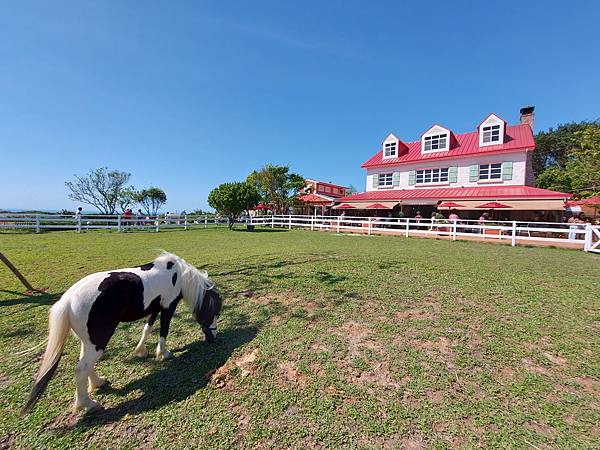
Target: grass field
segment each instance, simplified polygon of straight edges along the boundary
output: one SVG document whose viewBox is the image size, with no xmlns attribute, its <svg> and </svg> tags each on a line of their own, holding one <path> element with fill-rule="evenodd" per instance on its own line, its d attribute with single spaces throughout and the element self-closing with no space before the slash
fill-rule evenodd
<svg viewBox="0 0 600 450">
<path fill-rule="evenodd" d="M 0 267 L 0 447 L 220 448 L 231 447 L 439 447 L 598 448 L 600 437 L 600 258 L 580 251 L 380 236 L 348 236 L 304 231 L 246 232 L 215 229 L 153 233 L 60 232 L 41 234 L 0 234 L 0 250 L 12 259 L 36 287 L 47 287 L 50 294 L 26 297 L 20 284 L 4 267 Z M 74 391 L 74 370 L 79 348 L 71 337 L 56 376 L 32 413 L 22 418 L 18 413 L 38 366 L 39 355 L 15 356 L 46 338 L 48 307 L 73 283 L 90 272 L 141 264 L 152 259 L 161 247 L 208 271 L 226 295 L 217 345 L 209 346 L 182 303 L 172 324 L 168 342 L 176 358 L 162 363 L 133 356 L 143 323 L 121 324 L 97 370 L 112 383 L 92 395 L 106 408 L 105 412 L 80 417 L 70 412 Z M 156 331 L 149 341 L 149 350 L 158 340 Z"/>
</svg>

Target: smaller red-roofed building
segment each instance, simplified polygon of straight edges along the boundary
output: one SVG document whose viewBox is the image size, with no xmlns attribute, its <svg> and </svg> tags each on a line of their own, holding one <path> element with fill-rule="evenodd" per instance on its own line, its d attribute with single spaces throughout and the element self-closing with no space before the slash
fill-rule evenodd
<svg viewBox="0 0 600 450">
<path fill-rule="evenodd" d="M 348 193 L 348 188 L 344 186 L 312 179 L 306 179 L 306 184 L 299 194 L 296 202 L 294 206 L 294 213 L 299 214 L 324 214 L 334 203 L 336 199 L 346 196 Z"/>
<path fill-rule="evenodd" d="M 374 154 L 361 167 L 366 169 L 366 192 L 336 199 L 336 203 L 351 204 L 364 211 L 369 211 L 368 205 L 379 203 L 412 217 L 418 212 L 424 217 L 436 211 L 438 205 L 444 202 L 455 202 L 463 205 L 456 208 L 464 218 L 477 218 L 482 211 L 478 206 L 490 202 L 498 201 L 509 206 L 497 214 L 502 218 L 514 220 L 560 220 L 565 209 L 565 203 L 571 194 L 536 188 L 531 158 L 536 147 L 533 132 L 534 107 L 521 108 L 521 124 L 510 125 L 495 113 L 490 113 L 473 131 L 457 134 L 449 128 L 440 124 L 435 124 L 425 131 L 417 141 L 404 142 L 394 134 L 389 134 Z"/>
</svg>

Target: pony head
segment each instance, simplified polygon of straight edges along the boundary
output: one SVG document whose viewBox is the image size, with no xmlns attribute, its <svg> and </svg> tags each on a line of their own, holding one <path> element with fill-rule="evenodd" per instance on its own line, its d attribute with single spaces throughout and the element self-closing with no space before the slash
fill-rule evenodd
<svg viewBox="0 0 600 450">
<path fill-rule="evenodd" d="M 200 325 L 207 341 L 207 342 L 211 343 L 215 342 L 217 334 L 217 320 L 221 310 L 222 304 L 222 298 L 216 287 L 213 284 L 210 288 L 205 290 L 204 292 L 202 301 L 197 302 L 194 312 L 195 319 Z"/>
</svg>

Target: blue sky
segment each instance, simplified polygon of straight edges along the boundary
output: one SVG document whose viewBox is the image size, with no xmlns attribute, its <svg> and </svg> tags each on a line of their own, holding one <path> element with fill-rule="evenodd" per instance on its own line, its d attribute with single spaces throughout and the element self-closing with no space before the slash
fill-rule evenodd
<svg viewBox="0 0 600 450">
<path fill-rule="evenodd" d="M 221 182 L 239 180 L 266 163 L 286 164 L 303 176 L 364 188 L 364 173 L 359 164 L 369 158 L 390 131 L 405 140 L 413 140 L 436 121 L 458 132 L 471 131 L 490 110 L 516 124 L 520 106 L 536 105 L 536 130 L 545 129 L 558 123 L 598 118 L 600 59 L 598 55 L 600 2 L 426 2 L 304 1 L 265 2 L 145 1 L 1 2 L 0 14 L 0 208 L 72 208 L 63 181 L 102 165 L 131 172 L 134 186 L 157 185 L 169 196 L 168 210 L 206 208 L 207 193 Z"/>
</svg>

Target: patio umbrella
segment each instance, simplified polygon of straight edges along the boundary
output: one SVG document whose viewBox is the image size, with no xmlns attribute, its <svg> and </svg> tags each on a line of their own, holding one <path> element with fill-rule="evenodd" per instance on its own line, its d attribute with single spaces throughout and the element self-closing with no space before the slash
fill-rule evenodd
<svg viewBox="0 0 600 450">
<path fill-rule="evenodd" d="M 339 205 L 338 205 L 333 208 L 337 209 L 356 209 L 356 207 L 346 203 L 344 203 Z"/>
<path fill-rule="evenodd" d="M 494 209 L 512 208 L 512 206 L 503 204 L 495 201 L 492 201 L 475 207 L 477 208 L 488 209 L 492 210 L 492 217 Z"/>
<path fill-rule="evenodd" d="M 598 208 L 600 207 L 600 196 L 595 196 L 587 199 L 582 200 L 580 203 L 583 205 L 590 206 L 594 208 L 594 218 L 596 217 Z"/>
<path fill-rule="evenodd" d="M 391 208 L 380 203 L 375 203 L 373 204 L 369 205 L 364 209 L 391 209 Z"/>
<path fill-rule="evenodd" d="M 449 208 L 464 207 L 465 206 L 454 202 L 443 202 L 436 206 L 439 208 L 441 207 L 446 208 L 446 207 Z"/>
<path fill-rule="evenodd" d="M 270 208 L 268 206 L 261 203 L 262 204 L 259 204 L 252 209 L 256 210 L 269 210 Z"/>
<path fill-rule="evenodd" d="M 495 201 L 491 202 L 490 202 L 477 206 L 476 207 L 476 208 L 485 209 L 495 209 L 512 208 L 512 206 L 503 204 Z"/>
</svg>

